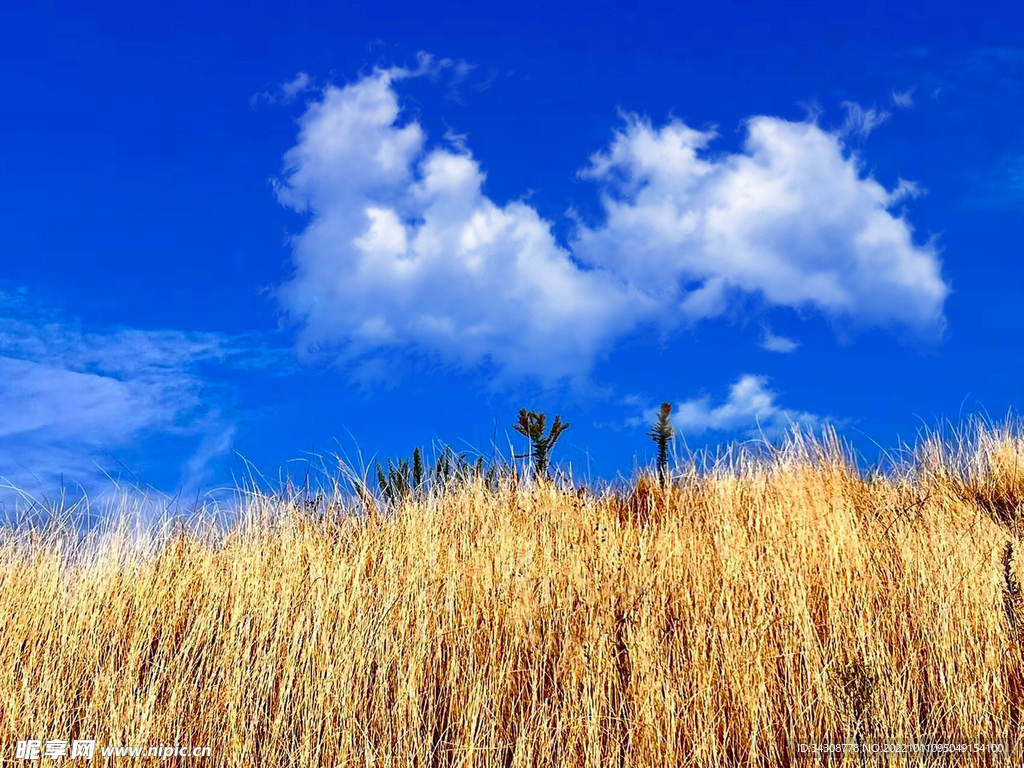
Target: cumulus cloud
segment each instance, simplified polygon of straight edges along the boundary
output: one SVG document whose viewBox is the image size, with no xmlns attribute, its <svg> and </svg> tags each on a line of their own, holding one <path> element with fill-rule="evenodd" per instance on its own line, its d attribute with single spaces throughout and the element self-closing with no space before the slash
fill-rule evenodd
<svg viewBox="0 0 1024 768">
<path fill-rule="evenodd" d="M 368 352 L 411 345 L 471 366 L 488 359 L 512 374 L 540 374 L 555 379 L 584 372 L 604 346 L 643 313 L 650 311 L 652 301 L 604 270 L 581 270 L 552 236 L 550 223 L 520 200 L 499 207 L 482 193 L 484 173 L 470 154 L 456 146 L 427 149 L 425 133 L 417 122 L 398 123 L 399 105 L 392 82 L 408 74 L 403 69 L 381 70 L 343 88 L 331 88 L 301 117 L 299 142 L 285 156 L 285 177 L 276 190 L 282 204 L 313 214 L 308 226 L 294 241 L 295 276 L 276 291 L 285 313 L 305 321 L 298 340 L 301 354 L 334 345 L 341 360 L 352 360 Z"/>
<path fill-rule="evenodd" d="M 765 327 L 760 341 L 760 345 L 764 350 L 780 353 L 790 353 L 794 351 L 799 347 L 799 343 L 784 336 L 774 334 L 769 328 Z"/>
<path fill-rule="evenodd" d="M 822 418 L 816 414 L 782 408 L 776 401 L 778 395 L 767 387 L 768 377 L 747 374 L 742 376 L 730 386 L 729 393 L 724 402 L 714 405 L 708 396 L 692 399 L 676 404 L 673 410 L 673 425 L 683 435 L 700 435 L 706 432 L 727 432 L 742 431 L 751 436 L 763 433 L 773 435 L 785 430 L 793 423 L 812 428 L 822 422 Z M 653 410 L 648 414 L 650 422 L 656 414 Z"/>
<path fill-rule="evenodd" d="M 937 333 L 943 322 L 942 307 L 949 290 L 942 278 L 935 243 L 915 244 L 911 224 L 892 208 L 921 190 L 902 180 L 892 191 L 861 172 L 856 153 L 846 154 L 841 138 L 811 122 L 796 123 L 773 117 L 749 118 L 743 152 L 702 157 L 716 133 L 691 129 L 678 119 L 659 129 L 635 116 L 631 117 L 608 149 L 595 155 L 582 175 L 602 183 L 607 221 L 602 228 L 584 229 L 574 249 L 584 262 L 614 271 L 667 310 L 698 318 L 722 313 L 736 292 L 760 295 L 769 305 L 816 308 L 828 315 L 876 325 L 898 322 L 923 334 Z"/>
<path fill-rule="evenodd" d="M 600 187 L 604 222 L 593 227 L 582 223 L 565 248 L 552 235 L 552 224 L 522 199 L 499 205 L 483 194 L 484 171 L 462 140 L 432 145 L 418 121 L 402 114 L 395 84 L 406 78 L 440 69 L 424 56 L 416 69 L 380 68 L 343 87 L 327 86 L 299 119 L 298 141 L 285 155 L 283 173 L 274 188 L 281 204 L 310 215 L 306 228 L 292 240 L 294 273 L 275 290 L 285 322 L 298 324 L 300 353 L 306 361 L 325 357 L 356 370 L 391 353 L 410 350 L 470 367 L 489 362 L 504 377 L 532 376 L 547 381 L 585 377 L 595 360 L 624 335 L 643 327 L 671 328 L 723 314 L 747 295 L 770 305 L 809 308 L 852 324 L 904 326 L 914 333 L 936 336 L 942 327 L 945 286 L 935 243 L 916 244 L 906 215 L 893 209 L 920 190 L 904 182 L 891 191 L 862 171 L 858 155 L 844 145 L 844 130 L 829 132 L 815 123 L 760 116 L 745 121 L 746 139 L 741 152 L 710 154 L 716 131 L 692 129 L 676 118 L 661 127 L 629 114 L 608 147 L 594 154 L 580 174 Z M 864 134 L 884 118 L 869 110 L 845 131 Z"/>
<path fill-rule="evenodd" d="M 905 91 L 896 91 L 894 88 L 891 95 L 892 100 L 895 105 L 908 110 L 914 106 L 913 94 L 916 87 L 912 87 Z"/>
</svg>

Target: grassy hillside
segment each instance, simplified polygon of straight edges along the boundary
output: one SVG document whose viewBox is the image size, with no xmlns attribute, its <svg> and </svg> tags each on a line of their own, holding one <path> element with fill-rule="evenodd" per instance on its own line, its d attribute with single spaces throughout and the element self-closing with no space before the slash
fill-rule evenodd
<svg viewBox="0 0 1024 768">
<path fill-rule="evenodd" d="M 189 527 L 143 540 L 123 528 L 84 540 L 56 529 L 5 531 L 0 540 L 0 748 L 13 760 L 17 740 L 95 738 L 99 744 L 210 746 L 204 765 L 545 766 L 812 765 L 821 760 L 799 758 L 800 742 L 1004 742 L 1017 751 L 1024 694 L 1024 600 L 1017 582 L 1017 510 L 1024 497 L 1024 443 L 1007 430 L 981 431 L 962 445 L 923 445 L 901 470 L 868 477 L 852 469 L 835 440 L 794 439 L 766 459 L 738 458 L 706 470 L 680 466 L 668 492 L 645 476 L 625 490 L 593 493 L 547 484 L 475 481 L 352 514 L 288 503 L 280 497 L 253 496 L 244 522 L 222 535 Z"/>
</svg>

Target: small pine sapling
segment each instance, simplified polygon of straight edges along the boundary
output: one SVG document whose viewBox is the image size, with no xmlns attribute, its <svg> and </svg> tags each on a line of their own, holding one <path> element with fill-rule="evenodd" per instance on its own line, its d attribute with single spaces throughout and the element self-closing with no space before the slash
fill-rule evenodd
<svg viewBox="0 0 1024 768">
<path fill-rule="evenodd" d="M 434 467 L 434 483 L 436 487 L 445 488 L 453 483 L 464 482 L 470 479 L 472 472 L 472 466 L 465 453 L 457 453 L 446 445 L 442 450 Z"/>
<path fill-rule="evenodd" d="M 423 488 L 425 469 L 420 447 L 416 447 L 413 452 L 411 466 L 409 459 L 403 459 L 396 462 L 388 458 L 386 472 L 379 462 L 375 465 L 379 488 L 386 499 L 392 503 L 398 503 L 408 498 L 419 494 Z"/>
<path fill-rule="evenodd" d="M 656 423 L 647 434 L 658 446 L 657 462 L 659 479 L 663 487 L 668 481 L 668 444 L 674 437 L 674 429 L 671 423 L 671 403 L 663 402 L 660 409 Z"/>
<path fill-rule="evenodd" d="M 380 488 L 385 497 L 393 504 L 402 503 L 410 494 L 410 468 L 408 459 L 401 460 L 396 463 L 389 458 L 387 464 L 387 474 L 378 462 L 376 468 Z"/>
<path fill-rule="evenodd" d="M 529 454 L 517 455 L 513 458 L 533 458 L 535 477 L 547 477 L 547 473 L 552 449 L 562 433 L 569 428 L 570 424 L 561 422 L 560 416 L 556 416 L 547 435 L 545 435 L 546 417 L 543 412 L 539 413 L 522 408 L 520 412 L 518 423 L 513 424 L 514 429 L 529 439 L 532 447 Z"/>
<path fill-rule="evenodd" d="M 415 447 L 413 454 L 413 484 L 414 488 L 417 492 L 422 489 L 424 474 L 424 466 L 420 447 Z"/>
<path fill-rule="evenodd" d="M 444 488 L 447 484 L 450 478 L 452 470 L 452 463 L 449 457 L 449 450 L 446 446 L 440 453 L 434 466 L 434 477 L 433 479 L 435 487 Z"/>
</svg>

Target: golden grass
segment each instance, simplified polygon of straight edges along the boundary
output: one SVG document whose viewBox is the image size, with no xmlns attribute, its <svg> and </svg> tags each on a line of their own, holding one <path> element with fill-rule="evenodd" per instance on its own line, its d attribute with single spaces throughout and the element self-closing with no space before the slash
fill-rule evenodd
<svg viewBox="0 0 1024 768">
<path fill-rule="evenodd" d="M 95 738 L 99 744 L 211 746 L 207 765 L 546 766 L 814 765 L 824 760 L 798 757 L 800 742 L 1001 742 L 1019 758 L 1024 682 L 1021 648 L 1024 608 L 1016 578 L 1016 505 L 1024 496 L 1016 467 L 1023 445 L 1008 432 L 982 432 L 968 450 L 931 443 L 900 473 L 867 478 L 851 469 L 832 437 L 820 443 L 798 437 L 768 461 L 741 460 L 706 472 L 684 467 L 668 495 L 643 477 L 629 494 L 584 494 L 544 484 L 487 488 L 479 481 L 370 516 L 309 514 L 277 498 L 253 497 L 245 522 L 219 537 L 184 531 L 145 544 L 122 528 L 84 543 L 58 531 L 7 532 L 0 540 L 0 737 L 9 760 L 19 739 Z"/>
</svg>

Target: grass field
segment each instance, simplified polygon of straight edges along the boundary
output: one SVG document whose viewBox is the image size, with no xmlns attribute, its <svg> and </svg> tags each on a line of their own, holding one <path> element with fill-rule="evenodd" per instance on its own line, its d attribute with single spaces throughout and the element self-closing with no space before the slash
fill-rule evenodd
<svg viewBox="0 0 1024 768">
<path fill-rule="evenodd" d="M 932 439 L 887 473 L 857 472 L 834 437 L 796 438 L 761 458 L 735 452 L 714 467 L 679 466 L 668 492 L 646 475 L 620 490 L 576 491 L 565 484 L 477 480 L 421 495 L 394 509 L 345 501 L 358 515 L 265 495 L 250 496 L 244 521 L 225 533 L 187 526 L 140 538 L 123 525 L 83 539 L 55 526 L 4 531 L 0 540 L 0 733 L 4 760 L 13 760 L 19 739 L 95 739 L 98 744 L 210 746 L 210 758 L 173 758 L 168 763 L 243 766 L 673 766 L 821 764 L 823 757 L 800 757 L 800 743 L 969 743 L 966 764 L 1004 764 L 973 745 L 999 742 L 1019 764 L 1024 694 L 1024 600 L 1018 584 L 1017 514 L 1024 497 L 1024 443 L 1008 425 L 978 430 L 951 443 Z M 93 764 L 158 762 L 97 756 Z M 918 757 L 911 764 L 948 764 L 947 757 Z"/>
</svg>

